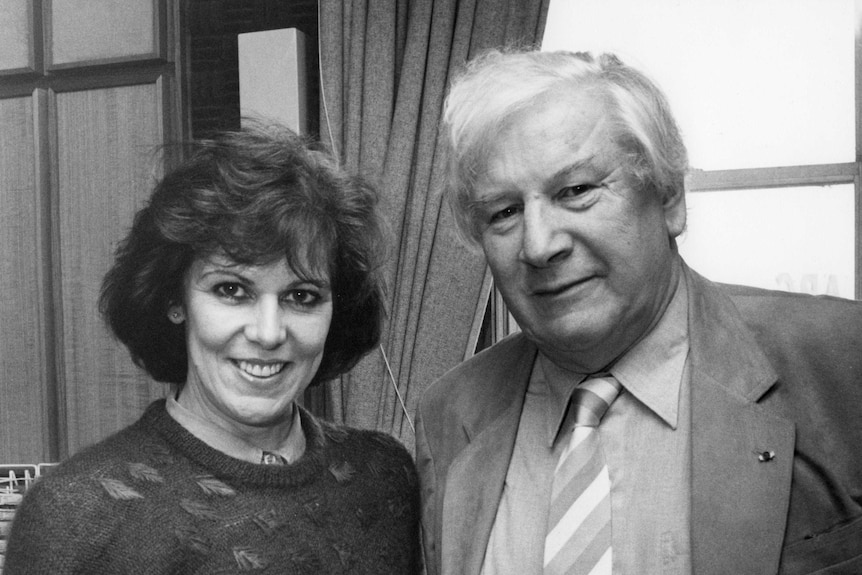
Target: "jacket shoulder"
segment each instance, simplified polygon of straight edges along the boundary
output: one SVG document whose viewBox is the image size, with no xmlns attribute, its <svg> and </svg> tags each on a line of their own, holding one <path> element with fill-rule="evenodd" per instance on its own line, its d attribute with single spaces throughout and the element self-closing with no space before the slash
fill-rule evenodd
<svg viewBox="0 0 862 575">
<path fill-rule="evenodd" d="M 451 369 L 428 387 L 420 403 L 421 410 L 442 408 L 444 403 L 450 405 L 463 402 L 485 403 L 508 383 L 522 379 L 526 381 L 536 353 L 536 347 L 522 334 L 516 332 Z"/>
<path fill-rule="evenodd" d="M 862 441 L 862 414 L 859 407 L 862 403 L 862 324 L 862 302 L 826 296 L 817 296 L 723 285 L 739 312 L 742 321 L 778 375 L 778 383 L 762 403 L 770 404 L 779 409 L 783 415 L 797 424 L 800 441 L 804 444 L 815 437 L 823 438 L 824 425 L 844 427 L 835 437 L 843 440 Z"/>
<path fill-rule="evenodd" d="M 769 351 L 775 352 L 783 348 L 801 350 L 809 349 L 830 355 L 842 363 L 855 358 L 862 364 L 862 354 L 857 353 L 862 345 L 862 302 L 829 296 L 819 296 L 739 286 L 720 284 L 720 288 L 730 297 L 748 328 L 753 332 L 758 342 Z"/>
</svg>

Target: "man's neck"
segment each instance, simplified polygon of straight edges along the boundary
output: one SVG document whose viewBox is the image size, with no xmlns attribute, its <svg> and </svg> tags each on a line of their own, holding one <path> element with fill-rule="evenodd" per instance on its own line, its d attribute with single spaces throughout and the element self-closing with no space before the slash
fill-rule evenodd
<svg viewBox="0 0 862 575">
<path fill-rule="evenodd" d="M 670 303 L 677 291 L 682 280 L 681 259 L 677 256 L 672 259 L 669 278 L 659 304 L 640 322 L 644 327 L 637 329 L 622 326 L 618 331 L 619 336 L 612 341 L 605 340 L 586 346 L 582 349 L 562 348 L 543 342 L 535 341 L 540 352 L 557 366 L 568 371 L 586 375 L 607 371 L 621 358 L 652 332 L 664 316 Z"/>
</svg>

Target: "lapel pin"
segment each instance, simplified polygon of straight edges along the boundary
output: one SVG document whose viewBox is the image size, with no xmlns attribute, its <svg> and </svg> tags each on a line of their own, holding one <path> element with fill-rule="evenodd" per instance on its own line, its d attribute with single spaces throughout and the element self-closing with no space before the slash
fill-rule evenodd
<svg viewBox="0 0 862 575">
<path fill-rule="evenodd" d="M 761 462 L 767 462 L 772 461 L 775 457 L 774 451 L 768 450 L 767 451 L 757 452 L 758 460 Z"/>
</svg>

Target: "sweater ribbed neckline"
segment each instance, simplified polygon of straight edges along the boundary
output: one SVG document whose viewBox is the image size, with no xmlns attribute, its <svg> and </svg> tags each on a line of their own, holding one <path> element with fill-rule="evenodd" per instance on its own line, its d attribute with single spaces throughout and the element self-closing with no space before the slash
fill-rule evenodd
<svg viewBox="0 0 862 575">
<path fill-rule="evenodd" d="M 152 459 L 171 458 L 178 454 L 205 468 L 219 478 L 264 486 L 281 487 L 296 486 L 313 481 L 322 473 L 327 470 L 328 464 L 324 448 L 330 439 L 339 439 L 342 435 L 341 430 L 324 428 L 324 424 L 300 406 L 299 410 L 302 427 L 307 439 L 306 451 L 297 461 L 286 465 L 255 464 L 231 457 L 211 447 L 190 433 L 167 413 L 164 399 L 152 403 L 135 426 L 151 427 L 175 452 L 166 451 L 162 452 L 157 444 L 146 444 L 142 446 L 143 454 Z"/>
</svg>

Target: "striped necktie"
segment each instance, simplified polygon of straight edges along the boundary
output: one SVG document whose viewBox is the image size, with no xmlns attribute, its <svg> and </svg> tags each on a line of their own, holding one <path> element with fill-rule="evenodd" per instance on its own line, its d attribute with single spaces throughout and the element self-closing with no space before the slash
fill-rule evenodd
<svg viewBox="0 0 862 575">
<path fill-rule="evenodd" d="M 568 421 L 573 422 L 571 439 L 561 455 L 554 474 L 544 555 L 544 575 L 580 574 L 589 575 L 611 574 L 612 556 L 611 541 L 610 486 L 608 470 L 601 451 L 597 427 L 603 415 L 619 393 L 620 384 L 611 376 L 589 378 L 579 385 L 572 394 Z"/>
</svg>

